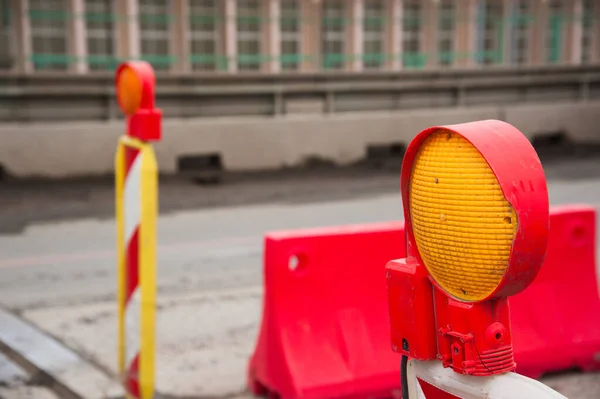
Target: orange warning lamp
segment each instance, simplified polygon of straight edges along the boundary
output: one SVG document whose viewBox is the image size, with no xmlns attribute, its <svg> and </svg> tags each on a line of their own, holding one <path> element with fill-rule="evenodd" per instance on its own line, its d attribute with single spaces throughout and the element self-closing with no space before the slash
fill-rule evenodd
<svg viewBox="0 0 600 399">
<path fill-rule="evenodd" d="M 134 61 L 121 64 L 117 69 L 115 82 L 117 99 L 119 105 L 122 111 L 128 118 L 128 135 L 139 139 L 143 141 L 158 141 L 161 137 L 161 122 L 162 114 L 160 110 L 155 108 L 155 82 L 154 73 L 151 65 L 143 61 Z"/>
<path fill-rule="evenodd" d="M 440 359 L 443 365 L 463 374 L 488 375 L 515 370 L 510 329 L 508 297 L 519 293 L 532 283 L 539 271 L 545 257 L 549 226 L 549 206 L 547 186 L 541 162 L 527 138 L 513 126 L 500 121 L 489 120 L 448 126 L 432 127 L 420 133 L 409 145 L 402 165 L 401 185 L 407 236 L 407 258 L 389 262 L 386 268 L 393 349 L 406 356 L 420 360 Z"/>
</svg>

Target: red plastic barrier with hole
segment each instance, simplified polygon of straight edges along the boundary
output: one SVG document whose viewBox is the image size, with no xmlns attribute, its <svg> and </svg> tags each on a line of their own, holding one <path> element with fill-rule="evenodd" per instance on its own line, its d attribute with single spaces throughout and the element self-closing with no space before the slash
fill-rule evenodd
<svg viewBox="0 0 600 399">
<path fill-rule="evenodd" d="M 378 392 L 383 397 L 389 396 L 389 389 L 398 387 L 400 365 L 398 356 L 390 348 L 389 322 L 385 278 L 385 265 L 391 256 L 401 256 L 405 253 L 404 236 L 404 222 L 294 231 L 268 234 L 265 240 L 264 267 L 265 284 L 263 318 L 256 351 L 250 365 L 250 387 L 255 394 L 275 393 L 282 398 L 297 398 L 372 397 Z M 288 267 L 292 256 L 298 257 L 299 263 L 294 271 Z"/>
<path fill-rule="evenodd" d="M 397 222 L 273 233 L 266 236 L 264 266 L 265 287 L 263 317 L 257 345 L 249 365 L 249 387 L 256 394 L 267 394 L 287 399 L 372 398 L 399 397 L 399 382 L 400 356 L 391 350 L 384 265 L 390 260 L 405 257 L 404 223 Z M 600 369 L 600 307 L 595 266 L 595 211 L 591 207 L 554 207 L 551 212 L 549 245 L 545 264 L 533 284 L 522 293 L 510 299 L 511 315 L 517 372 L 536 378 L 543 373 L 577 367 L 587 370 Z"/>
</svg>

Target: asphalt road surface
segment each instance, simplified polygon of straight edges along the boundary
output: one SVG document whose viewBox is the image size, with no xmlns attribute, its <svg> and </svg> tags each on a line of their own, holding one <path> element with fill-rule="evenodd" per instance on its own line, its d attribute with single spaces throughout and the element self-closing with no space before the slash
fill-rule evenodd
<svg viewBox="0 0 600 399">
<path fill-rule="evenodd" d="M 237 177 L 219 186 L 201 186 L 175 179 L 163 179 L 161 187 L 161 217 L 159 221 L 158 276 L 159 296 L 251 289 L 261 286 L 262 237 L 265 232 L 284 229 L 397 220 L 402 219 L 402 204 L 400 199 L 398 173 L 386 171 L 347 170 L 288 175 L 285 179 L 274 175 L 244 180 Z M 100 179 L 84 182 L 9 182 L 0 186 L 0 304 L 18 313 L 24 313 L 100 303 L 112 303 L 115 297 L 115 264 L 112 184 L 108 181 Z M 552 204 L 580 203 L 600 205 L 600 157 L 575 160 L 555 160 L 545 165 Z M 571 375 L 548 378 L 547 383 L 573 399 L 600 398 L 600 375 Z"/>
</svg>

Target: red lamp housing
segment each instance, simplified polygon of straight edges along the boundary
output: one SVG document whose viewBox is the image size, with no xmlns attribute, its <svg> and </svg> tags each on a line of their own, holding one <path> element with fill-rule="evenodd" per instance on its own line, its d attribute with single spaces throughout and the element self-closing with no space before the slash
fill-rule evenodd
<svg viewBox="0 0 600 399">
<path fill-rule="evenodd" d="M 524 135 L 513 126 L 495 119 L 476 122 L 428 128 L 417 135 L 408 148 L 403 161 L 401 175 L 401 189 L 406 224 L 407 246 L 407 258 L 389 262 L 386 267 L 392 343 L 394 350 L 415 359 L 424 360 L 440 359 L 445 367 L 451 367 L 458 373 L 476 375 L 489 375 L 515 370 L 510 329 L 510 315 L 507 297 L 519 293 L 533 282 L 543 263 L 546 251 L 549 227 L 549 205 L 547 185 L 541 163 L 533 147 Z M 441 132 L 462 141 L 457 147 L 472 146 L 485 161 L 482 166 L 491 170 L 504 198 L 514 211 L 516 218 L 510 252 L 494 287 L 481 296 L 474 298 L 458 295 L 434 277 L 427 266 L 424 255 L 450 259 L 465 270 L 460 279 L 476 278 L 477 265 L 471 265 L 474 256 L 461 258 L 456 252 L 473 253 L 473 244 L 457 241 L 454 247 L 442 244 L 441 248 L 453 248 L 452 254 L 443 254 L 439 248 L 419 247 L 411 207 L 411 178 L 419 152 L 430 136 Z M 451 212 L 452 205 L 445 203 L 444 188 L 438 197 L 429 196 L 444 221 L 444 206 Z M 463 172 L 455 167 L 464 161 L 454 159 L 454 168 L 444 174 L 446 181 L 460 179 Z M 476 218 L 465 216 L 476 230 L 486 231 L 487 226 Z M 438 275 L 456 281 L 456 277 L 447 277 L 453 269 L 437 268 Z M 441 171 L 453 155 L 445 153 L 445 158 L 440 158 Z M 461 230 L 460 221 L 443 228 Z M 456 239 L 449 233 L 448 237 L 437 235 L 437 241 Z M 492 252 L 484 249 L 476 255 L 483 258 Z M 454 209 L 454 215 L 465 213 Z M 465 168 L 470 160 L 465 159 Z M 465 175 L 473 171 L 464 170 Z"/>
<path fill-rule="evenodd" d="M 143 141 L 159 141 L 161 138 L 161 127 L 162 113 L 160 109 L 155 108 L 155 76 L 152 66 L 148 63 L 144 61 L 133 61 L 121 64 L 116 71 L 115 83 L 117 95 L 117 100 L 122 111 L 127 117 L 127 134 Z"/>
</svg>

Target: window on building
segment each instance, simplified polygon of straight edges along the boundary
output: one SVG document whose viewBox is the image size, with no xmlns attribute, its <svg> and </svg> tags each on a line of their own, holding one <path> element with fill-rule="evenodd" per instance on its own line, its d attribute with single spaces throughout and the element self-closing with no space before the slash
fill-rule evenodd
<svg viewBox="0 0 600 399">
<path fill-rule="evenodd" d="M 421 17 L 421 0 L 404 0 L 403 5 L 402 38 L 402 52 L 403 64 L 405 68 L 423 67 L 425 64 L 425 58 L 421 51 L 421 28 L 422 24 Z"/>
<path fill-rule="evenodd" d="M 595 0 L 583 0 L 582 15 L 582 19 L 581 58 L 581 62 L 584 64 L 590 63 L 592 58 L 593 33 L 594 23 L 600 23 L 600 21 L 594 21 L 594 12 L 596 12 L 594 8 Z M 600 6 L 596 1 L 596 7 Z"/>
<path fill-rule="evenodd" d="M 139 0 L 139 18 L 141 45 L 141 58 L 149 62 L 157 70 L 168 70 L 173 60 L 170 54 L 170 29 L 171 9 L 169 0 Z"/>
<path fill-rule="evenodd" d="M 480 3 L 478 11 L 479 15 L 478 20 L 478 51 L 476 55 L 476 59 L 479 64 L 498 64 L 503 62 L 503 43 L 504 39 L 503 35 L 505 22 L 503 16 L 503 2 L 499 0 L 485 0 Z"/>
<path fill-rule="evenodd" d="M 0 0 L 0 70 L 5 69 L 11 69 L 14 64 L 14 45 L 12 35 L 12 27 L 11 2 L 10 0 Z"/>
<path fill-rule="evenodd" d="M 364 6 L 363 37 L 363 64 L 365 69 L 378 69 L 382 67 L 386 59 L 385 52 L 385 5 L 383 0 L 365 0 Z"/>
<path fill-rule="evenodd" d="M 548 12 L 549 16 L 547 34 L 546 33 L 547 62 L 552 63 L 560 62 L 562 50 L 562 40 L 565 23 L 564 8 L 563 0 L 550 0 L 548 3 Z"/>
<path fill-rule="evenodd" d="M 225 70 L 227 66 L 226 58 L 222 54 L 222 50 L 223 46 L 221 33 L 224 20 L 220 13 L 219 0 L 189 0 L 190 24 L 190 46 L 191 54 L 190 59 L 193 70 Z"/>
<path fill-rule="evenodd" d="M 32 62 L 35 69 L 44 70 L 66 70 L 71 60 L 68 54 L 68 16 L 69 5 L 68 0 L 30 0 L 29 7 L 29 13 L 31 28 L 32 52 Z"/>
<path fill-rule="evenodd" d="M 322 3 L 322 12 L 323 16 L 322 25 L 322 60 L 324 69 L 341 69 L 345 67 L 346 51 L 346 31 L 347 27 L 346 8 L 347 2 L 343 0 L 329 0 Z"/>
<path fill-rule="evenodd" d="M 513 8 L 511 11 L 509 24 L 511 31 L 511 45 L 510 60 L 511 64 L 515 64 L 519 65 L 527 63 L 529 59 L 529 38 L 531 22 L 533 17 L 531 10 L 531 0 L 518 0 L 513 4 Z"/>
<path fill-rule="evenodd" d="M 237 0 L 237 34 L 238 70 L 245 71 L 260 70 L 263 59 L 261 55 L 262 31 L 261 4 L 261 0 Z"/>
<path fill-rule="evenodd" d="M 299 68 L 303 58 L 301 47 L 301 28 L 302 24 L 301 13 L 301 5 L 299 0 L 281 0 L 281 17 L 280 21 L 281 31 L 281 45 L 280 49 L 281 57 L 281 66 L 283 70 L 295 70 Z"/>
<path fill-rule="evenodd" d="M 115 19 L 114 11 L 112 8 L 113 0 L 85 0 L 85 10 L 87 41 L 88 61 L 89 70 L 107 70 L 115 68 L 117 64 L 115 53 L 114 23 Z"/>
<path fill-rule="evenodd" d="M 455 15 L 455 0 L 442 0 L 440 4 L 439 15 L 438 42 L 439 62 L 440 66 L 449 66 L 453 64 L 454 60 L 454 45 L 455 23 L 456 18 Z"/>
</svg>

